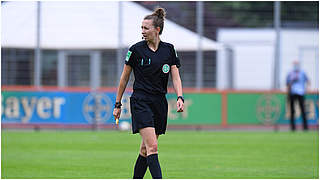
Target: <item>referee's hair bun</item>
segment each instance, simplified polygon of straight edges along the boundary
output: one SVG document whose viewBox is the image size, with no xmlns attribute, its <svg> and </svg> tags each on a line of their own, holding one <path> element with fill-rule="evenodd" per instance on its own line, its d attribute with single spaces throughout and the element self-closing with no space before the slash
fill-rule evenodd
<svg viewBox="0 0 320 180">
<path fill-rule="evenodd" d="M 159 8 L 159 7 L 155 9 L 152 15 L 154 15 L 161 19 L 164 19 L 166 14 L 165 9 L 163 8 Z"/>
<path fill-rule="evenodd" d="M 163 30 L 164 24 L 164 20 L 166 13 L 164 8 L 158 7 L 153 11 L 154 12 L 150 15 L 148 15 L 144 17 L 144 20 L 151 20 L 153 21 L 153 25 L 155 28 L 160 27 L 159 35 L 161 35 Z"/>
</svg>

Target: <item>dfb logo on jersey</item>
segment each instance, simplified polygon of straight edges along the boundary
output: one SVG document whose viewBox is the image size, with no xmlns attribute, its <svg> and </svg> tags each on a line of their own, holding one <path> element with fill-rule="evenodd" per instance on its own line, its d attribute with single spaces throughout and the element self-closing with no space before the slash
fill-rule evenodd
<svg viewBox="0 0 320 180">
<path fill-rule="evenodd" d="M 170 70 L 170 68 L 168 64 L 164 64 L 162 68 L 162 70 L 164 73 L 168 73 Z"/>
</svg>

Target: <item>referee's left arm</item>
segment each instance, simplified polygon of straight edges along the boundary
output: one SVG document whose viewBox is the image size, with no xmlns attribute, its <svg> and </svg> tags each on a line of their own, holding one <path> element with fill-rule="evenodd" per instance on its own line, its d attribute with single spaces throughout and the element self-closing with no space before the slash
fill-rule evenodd
<svg viewBox="0 0 320 180">
<path fill-rule="evenodd" d="M 182 89 L 182 85 L 180 76 L 179 71 L 179 70 L 176 65 L 172 65 L 171 68 L 171 77 L 172 75 L 173 86 L 178 97 L 181 96 L 183 96 Z M 184 103 L 183 103 L 182 99 L 178 98 L 177 102 L 177 106 L 178 112 L 183 112 L 184 107 Z"/>
</svg>

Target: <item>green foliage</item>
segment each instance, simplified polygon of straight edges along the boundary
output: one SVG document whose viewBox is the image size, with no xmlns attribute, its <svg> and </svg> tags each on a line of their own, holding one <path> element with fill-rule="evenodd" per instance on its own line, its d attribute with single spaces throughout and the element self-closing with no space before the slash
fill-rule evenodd
<svg viewBox="0 0 320 180">
<path fill-rule="evenodd" d="M 295 1 L 286 1 L 282 2 L 282 18 L 286 20 L 287 19 L 293 21 L 316 21 L 316 23 L 318 23 L 319 15 L 319 2 L 317 1 L 303 2 Z"/>
<path fill-rule="evenodd" d="M 253 1 L 249 2 L 243 1 L 231 1 L 225 2 L 210 2 L 206 3 L 208 10 L 212 10 L 218 17 L 227 17 L 231 20 L 235 22 L 238 26 L 245 27 L 258 27 L 273 26 L 273 18 L 274 2 L 270 1 Z M 286 21 L 313 22 L 314 24 L 318 24 L 318 18 L 319 14 L 318 10 L 319 4 L 318 2 L 301 2 L 297 1 L 295 2 L 281 2 L 281 21 Z"/>
<path fill-rule="evenodd" d="M 301 179 L 318 178 L 319 166 L 318 132 L 298 132 L 294 133 L 288 132 L 240 132 L 186 131 L 168 131 L 166 135 L 159 136 L 159 156 L 164 178 L 177 178 L 181 179 L 192 178 L 196 179 L 207 178 L 229 178 L 245 179 L 252 178 L 256 179 L 265 178 L 296 178 Z M 132 178 L 134 164 L 138 154 L 140 139 L 140 135 L 132 135 L 127 132 L 107 131 L 103 132 L 77 131 L 42 131 L 38 132 L 8 131 L 2 131 L 1 172 L 3 178 L 25 179 L 34 178 L 46 179 L 51 178 L 99 179 L 103 178 L 122 179 Z M 152 178 L 148 171 L 145 178 Z"/>
</svg>

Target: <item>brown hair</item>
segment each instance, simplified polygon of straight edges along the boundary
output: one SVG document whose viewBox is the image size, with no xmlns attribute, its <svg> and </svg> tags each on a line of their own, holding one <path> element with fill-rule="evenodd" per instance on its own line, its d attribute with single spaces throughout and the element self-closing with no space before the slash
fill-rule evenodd
<svg viewBox="0 0 320 180">
<path fill-rule="evenodd" d="M 149 21 L 149 19 L 153 20 L 153 25 L 156 29 L 156 27 L 160 27 L 160 31 L 159 33 L 161 36 L 163 29 L 164 24 L 164 20 L 166 13 L 164 8 L 162 8 L 159 7 L 155 9 L 154 12 L 150 15 L 145 16 L 144 20 L 148 19 Z"/>
</svg>

